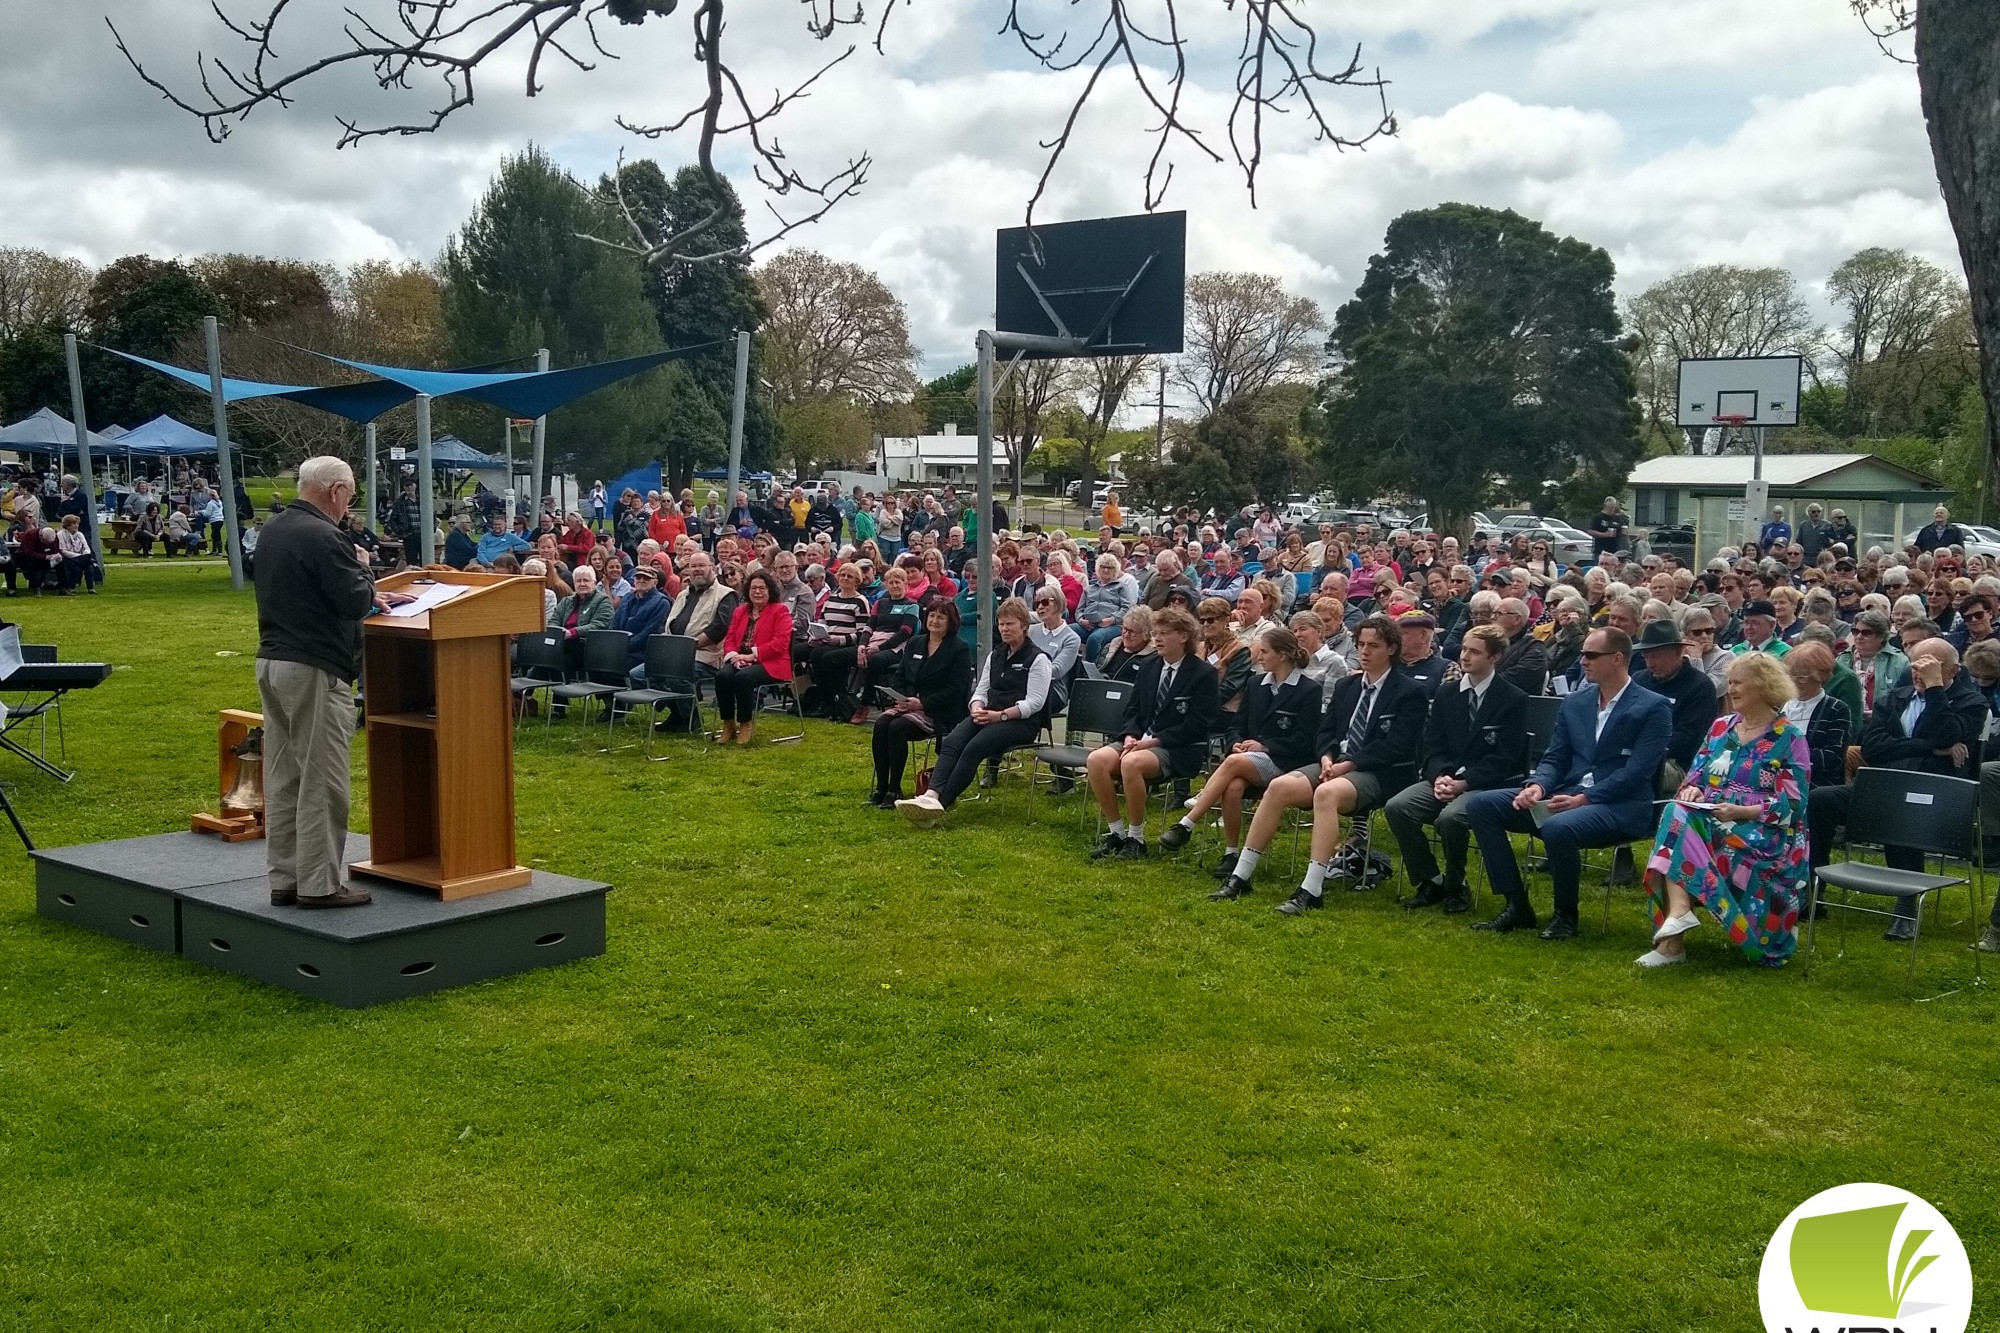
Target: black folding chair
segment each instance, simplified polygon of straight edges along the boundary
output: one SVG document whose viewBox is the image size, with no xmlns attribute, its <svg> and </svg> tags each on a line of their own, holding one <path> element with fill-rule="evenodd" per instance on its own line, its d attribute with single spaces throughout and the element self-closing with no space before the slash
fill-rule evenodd
<svg viewBox="0 0 2000 1333">
<path fill-rule="evenodd" d="M 788 681 L 774 681 L 757 687 L 754 696 L 754 714 L 758 716 L 769 713 L 791 716 L 797 722 L 797 729 L 794 733 L 769 738 L 772 744 L 796 743 L 803 740 L 806 734 L 805 721 L 800 696 L 800 681 L 795 677 Z"/>
<path fill-rule="evenodd" d="M 550 691 L 549 719 L 544 726 L 551 724 L 556 707 L 576 703 L 587 713 L 590 700 L 607 701 L 629 683 L 630 633 L 623 630 L 593 629 L 582 632 L 582 677 L 554 686 Z"/>
<path fill-rule="evenodd" d="M 703 731 L 699 697 L 695 686 L 697 643 L 691 636 L 656 634 L 646 640 L 644 648 L 646 685 L 642 688 L 621 689 L 611 696 L 611 706 L 607 713 L 607 734 L 621 713 L 630 714 L 644 709 L 649 723 L 656 723 L 661 706 L 684 703 L 689 706 L 689 734 L 699 736 Z M 650 762 L 667 756 L 654 756 L 651 750 L 653 727 L 648 725 L 643 753 Z"/>
<path fill-rule="evenodd" d="M 511 682 L 517 721 L 524 717 L 527 704 L 538 693 L 551 690 L 564 682 L 567 672 L 565 636 L 556 630 L 517 636 L 513 646 L 513 671 Z"/>
<path fill-rule="evenodd" d="M 1079 738 L 1093 736 L 1104 742 L 1121 729 L 1127 703 L 1137 686 L 1129 682 L 1097 678 L 1083 678 L 1075 681 L 1070 692 L 1064 744 L 1039 745 L 1032 751 L 1029 774 L 1030 792 L 1034 789 L 1040 767 L 1045 765 L 1051 769 L 1052 783 L 1057 770 L 1073 770 L 1080 775 L 1086 767 L 1092 746 L 1077 744 Z"/>
<path fill-rule="evenodd" d="M 1943 889 L 1965 883 L 1973 919 L 1977 920 L 1982 888 L 1975 854 L 1979 844 L 1979 783 L 1968 779 L 1867 766 L 1857 772 L 1845 827 L 1843 860 L 1816 869 L 1802 909 L 1808 921 L 1805 970 L 1809 972 L 1814 945 L 1819 885 L 1824 884 L 1841 890 L 1916 902 L 1907 977 L 1913 985 L 1924 898 L 1935 891 L 1941 907 Z M 1972 877 L 1898 869 L 1854 860 L 1850 851 L 1854 843 L 1912 849 L 1928 857 L 1937 857 L 1941 873 L 1947 861 L 1963 861 Z M 1825 903 L 1830 909 L 1893 918 L 1895 913 L 1857 905 L 1845 899 Z M 1841 951 L 1845 949 L 1845 919 L 1841 918 Z"/>
</svg>

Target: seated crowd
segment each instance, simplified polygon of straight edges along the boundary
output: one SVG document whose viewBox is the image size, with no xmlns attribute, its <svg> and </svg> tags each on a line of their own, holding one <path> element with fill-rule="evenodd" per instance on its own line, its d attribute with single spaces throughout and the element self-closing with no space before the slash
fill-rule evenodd
<svg viewBox="0 0 2000 1333">
<path fill-rule="evenodd" d="M 997 531 L 992 588 L 980 588 L 975 513 L 949 495 L 910 497 L 888 539 L 875 496 L 810 501 L 790 516 L 745 512 L 741 526 L 683 523 L 663 541 L 651 535 L 657 499 L 624 498 L 625 520 L 605 534 L 549 514 L 535 531 L 456 529 L 458 557 L 546 579 L 550 627 L 571 634 L 602 625 L 631 630 L 635 682 L 651 632 L 689 635 L 721 709 L 725 739 L 750 740 L 758 687 L 790 682 L 807 713 L 873 727 L 871 804 L 935 825 L 1001 755 L 1035 745 L 1084 678 L 1131 682 L 1121 727 L 1062 783 L 1083 782 L 1106 823 L 1091 856 L 1132 860 L 1149 854 L 1146 793 L 1164 788 L 1187 799 L 1151 845 L 1177 851 L 1209 817 L 1221 822 L 1216 900 L 1247 896 L 1288 810 L 1310 818 L 1310 861 L 1282 913 L 1320 909 L 1329 884 L 1373 887 L 1365 827 L 1380 809 L 1416 890 L 1407 908 L 1472 909 L 1468 862 L 1475 842 L 1501 910 L 1478 929 L 1575 936 L 1584 850 L 1653 841 L 1641 871 L 1658 927 L 1646 966 L 1679 963 L 1699 903 L 1751 960 L 1779 966 L 1791 956 L 1812 870 L 1833 856 L 1857 767 L 1875 765 L 1979 778 L 1991 816 L 2000 820 L 2000 753 L 1985 736 L 2000 707 L 2000 567 L 1953 544 L 1894 551 L 1823 541 L 1811 558 L 1787 531 L 1691 568 L 1670 556 L 1603 551 L 1588 568 L 1566 568 L 1541 543 L 1329 524 L 1287 530 L 1265 509 L 1215 521 L 1184 511 L 1160 531 Z M 1556 892 L 1546 922 L 1531 907 L 1511 837 L 1525 832 L 1540 842 Z M 913 745 L 937 747 L 920 793 L 904 796 Z M 975 664 L 970 650 L 981 615 L 994 617 L 993 656 Z M 1918 919 L 1907 902 L 1889 936 L 1911 939 Z M 2000 952 L 2000 907 L 1978 947 Z M 1921 859 L 1891 847 L 1891 866 Z"/>
</svg>

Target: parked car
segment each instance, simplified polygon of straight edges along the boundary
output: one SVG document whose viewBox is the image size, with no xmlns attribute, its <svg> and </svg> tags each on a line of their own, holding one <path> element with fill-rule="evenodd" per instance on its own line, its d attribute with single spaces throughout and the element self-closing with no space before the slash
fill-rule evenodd
<svg viewBox="0 0 2000 1333">
<path fill-rule="evenodd" d="M 1094 510 L 1102 507 L 1110 491 L 1116 489 L 1116 484 L 1098 480 L 1093 487 L 1093 499 L 1090 507 Z M 1072 504 L 1080 504 L 1082 499 L 1082 483 L 1079 479 L 1066 486 L 1064 496 Z"/>
<path fill-rule="evenodd" d="M 1555 560 L 1566 565 L 1579 565 L 1594 562 L 1594 543 L 1590 534 L 1561 523 L 1546 521 L 1526 529 L 1502 529 L 1503 534 L 1510 540 L 1515 536 L 1526 536 L 1530 542 L 1546 541 Z"/>
<path fill-rule="evenodd" d="M 1967 555 L 1975 554 L 1991 557 L 2000 557 L 2000 530 L 1993 527 L 1963 522 L 1955 522 L 1967 538 L 1963 548 Z M 1904 546 L 1914 546 L 1921 529 L 1907 535 L 1903 540 Z"/>
</svg>

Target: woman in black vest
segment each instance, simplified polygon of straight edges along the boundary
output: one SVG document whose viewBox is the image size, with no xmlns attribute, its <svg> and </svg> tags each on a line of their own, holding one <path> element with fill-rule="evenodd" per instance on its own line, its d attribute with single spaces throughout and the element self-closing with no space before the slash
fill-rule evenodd
<svg viewBox="0 0 2000 1333">
<path fill-rule="evenodd" d="M 991 652 L 971 697 L 970 716 L 949 732 L 940 744 L 930 789 L 916 798 L 896 801 L 894 806 L 920 827 L 934 825 L 972 781 L 981 761 L 1035 741 L 1053 694 L 1051 661 L 1028 638 L 1030 614 L 1025 602 L 1011 597 L 1002 602 L 995 614 L 1000 641 Z"/>
<path fill-rule="evenodd" d="M 971 649 L 959 638 L 960 621 L 957 607 L 948 597 L 933 596 L 924 614 L 925 630 L 892 655 L 895 665 L 892 688 L 904 695 L 876 720 L 873 731 L 874 789 L 866 804 L 892 810 L 901 796 L 901 784 L 912 742 L 949 733 L 966 719 L 971 678 Z"/>
<path fill-rule="evenodd" d="M 1266 627 L 1252 638 L 1250 652 L 1262 675 L 1244 687 L 1244 736 L 1213 772 L 1185 815 L 1161 835 L 1161 849 L 1172 851 L 1185 844 L 1206 812 L 1220 804 L 1225 851 L 1216 872 L 1225 879 L 1233 869 L 1241 842 L 1242 806 L 1244 795 L 1261 790 L 1278 776 L 1313 763 L 1322 701 L 1321 684 L 1302 673 L 1310 658 L 1288 627 Z"/>
</svg>

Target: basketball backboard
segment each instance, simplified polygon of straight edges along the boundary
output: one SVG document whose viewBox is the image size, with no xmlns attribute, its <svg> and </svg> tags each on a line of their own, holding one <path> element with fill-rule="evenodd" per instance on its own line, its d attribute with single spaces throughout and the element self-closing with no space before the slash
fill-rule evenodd
<svg viewBox="0 0 2000 1333">
<path fill-rule="evenodd" d="M 1169 212 L 1004 229 L 997 233 L 995 329 L 999 332 L 1081 340 L 1076 350 L 1037 349 L 1021 353 L 1030 359 L 1177 353 L 1183 349 L 1186 212 Z"/>
<path fill-rule="evenodd" d="M 1797 425 L 1802 387 L 1802 358 L 1795 356 L 1683 359 L 1679 364 L 1679 400 L 1677 424 L 1683 428 L 1704 429 L 1715 426 L 1718 418 L 1741 417 L 1746 425 L 1758 427 L 1787 427 Z"/>
</svg>

